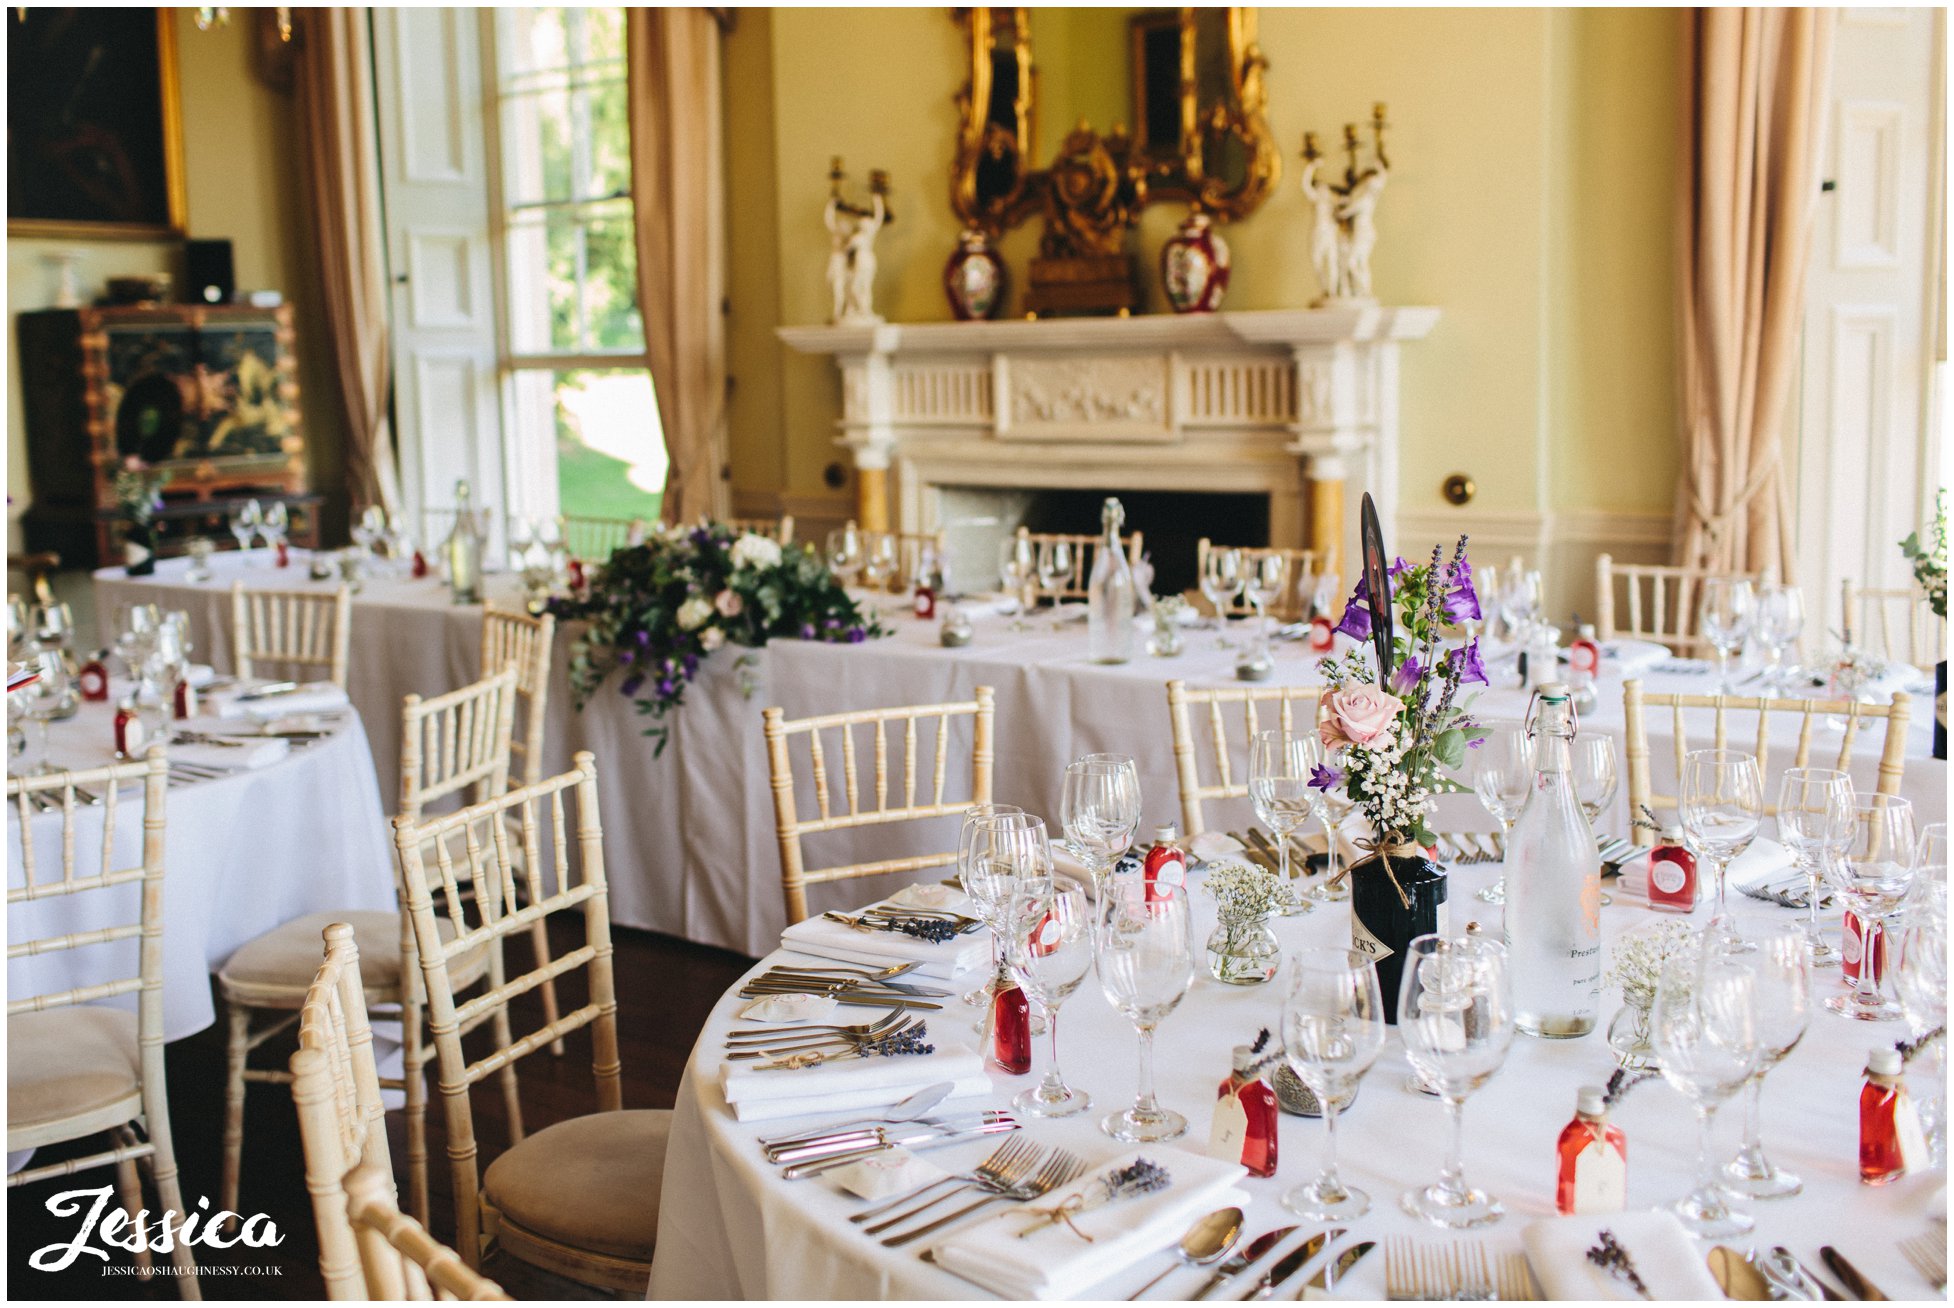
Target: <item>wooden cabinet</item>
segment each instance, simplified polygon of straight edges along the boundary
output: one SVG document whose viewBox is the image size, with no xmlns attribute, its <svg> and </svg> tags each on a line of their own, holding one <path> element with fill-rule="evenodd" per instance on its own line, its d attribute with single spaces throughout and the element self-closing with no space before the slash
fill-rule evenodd
<svg viewBox="0 0 1954 1308">
<path fill-rule="evenodd" d="M 225 541 L 220 521 L 246 498 L 286 501 L 292 510 L 294 542 L 316 545 L 318 496 L 308 493 L 290 308 L 154 305 L 41 311 L 22 314 L 17 322 L 32 501 L 21 521 L 29 550 L 57 550 L 68 565 L 96 566 L 119 559 L 119 511 L 113 492 L 114 473 L 131 455 L 171 474 L 158 522 L 164 552 L 176 552 L 188 536 L 214 533 Z"/>
</svg>

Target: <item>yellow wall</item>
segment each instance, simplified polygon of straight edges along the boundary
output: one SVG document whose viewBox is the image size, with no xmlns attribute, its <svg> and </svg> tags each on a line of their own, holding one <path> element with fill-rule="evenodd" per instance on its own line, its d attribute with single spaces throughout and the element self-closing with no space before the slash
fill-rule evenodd
<svg viewBox="0 0 1954 1308">
<path fill-rule="evenodd" d="M 1236 267 L 1227 307 L 1249 309 L 1304 306 L 1316 295 L 1294 156 L 1306 127 L 1331 140 L 1379 99 L 1390 104 L 1393 175 L 1380 209 L 1375 284 L 1385 302 L 1437 305 L 1444 315 L 1434 335 L 1404 351 L 1401 507 L 1410 513 L 1444 510 L 1438 487 L 1448 472 L 1469 471 L 1481 486 L 1475 511 L 1546 514 L 1584 507 L 1650 513 L 1668 508 L 1675 468 L 1672 194 L 1677 38 L 1675 13 L 1656 10 L 1265 9 L 1259 12 L 1273 130 L 1286 155 L 1282 189 L 1251 218 L 1227 229 Z M 945 9 L 748 9 L 727 44 L 735 321 L 825 322 L 827 239 L 820 220 L 829 157 L 840 153 L 858 180 L 873 166 L 892 172 L 898 221 L 880 238 L 877 309 L 892 320 L 948 319 L 939 273 L 957 234 L 946 196 L 957 92 L 967 74 L 964 35 Z M 815 493 L 823 466 L 846 456 L 832 445 L 840 391 L 830 362 L 761 346 L 757 332 L 735 356 L 736 392 L 779 381 L 779 404 L 736 410 L 734 486 L 750 492 Z M 1150 207 L 1134 245 L 1150 271 L 1180 211 Z M 1035 221 L 1002 242 L 1015 275 L 1037 243 Z M 775 229 L 739 213 L 739 197 L 771 193 Z M 772 275 L 741 278 L 741 261 Z M 738 101 L 766 96 L 767 113 Z"/>
<path fill-rule="evenodd" d="M 237 10 L 229 26 L 200 33 L 189 9 L 176 9 L 190 235 L 232 239 L 237 283 L 241 289 L 279 289 L 294 306 L 301 393 L 313 487 L 336 492 L 343 479 L 343 410 L 328 381 L 318 297 L 304 253 L 309 239 L 309 220 L 300 197 L 290 97 L 270 90 L 256 76 L 250 12 Z M 49 304 L 51 284 L 42 256 L 54 250 L 80 249 L 79 277 L 84 298 L 94 298 L 107 277 L 169 271 L 181 281 L 180 247 L 174 243 L 10 239 L 7 244 L 8 345 L 7 350 L 9 527 L 30 502 L 14 316 Z"/>
</svg>

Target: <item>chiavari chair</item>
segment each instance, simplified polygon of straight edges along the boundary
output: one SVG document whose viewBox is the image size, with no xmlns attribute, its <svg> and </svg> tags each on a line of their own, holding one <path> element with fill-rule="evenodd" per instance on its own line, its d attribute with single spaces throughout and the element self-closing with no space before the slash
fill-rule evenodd
<svg viewBox="0 0 1954 1308">
<path fill-rule="evenodd" d="M 1843 612 L 1850 643 L 1884 659 L 1908 664 L 1928 672 L 1946 655 L 1946 622 L 1929 609 L 1925 593 L 1917 587 L 1893 588 L 1856 587 L 1849 579 L 1843 585 Z"/>
<path fill-rule="evenodd" d="M 1232 549 L 1242 558 L 1242 576 L 1249 577 L 1264 558 L 1281 557 L 1286 563 L 1283 585 L 1280 594 L 1267 604 L 1267 615 L 1278 621 L 1287 622 L 1301 619 L 1312 596 L 1302 593 L 1301 584 L 1304 574 L 1317 575 L 1319 556 L 1314 550 L 1282 547 L 1234 547 L 1214 545 L 1208 537 L 1201 537 L 1197 546 L 1197 579 L 1206 575 L 1210 555 L 1216 551 Z M 1233 617 L 1252 615 L 1255 607 L 1239 595 L 1226 603 L 1220 616 Z M 1335 597 L 1332 603 L 1340 601 L 1341 597 Z"/>
<path fill-rule="evenodd" d="M 1645 693 L 1639 678 L 1624 682 L 1626 742 L 1624 753 L 1629 813 L 1638 818 L 1645 807 L 1659 813 L 1678 809 L 1678 795 L 1654 792 L 1646 720 L 1649 712 L 1666 710 L 1672 720 L 1675 779 L 1680 787 L 1686 756 L 1694 748 L 1747 748 L 1764 768 L 1770 760 L 1770 728 L 1773 722 L 1796 721 L 1799 730 L 1787 768 L 1811 766 L 1815 733 L 1829 717 L 1844 718 L 1844 730 L 1830 768 L 1850 772 L 1854 743 L 1862 726 L 1871 729 L 1884 721 L 1884 736 L 1876 774 L 1876 793 L 1897 795 L 1902 781 L 1911 696 L 1897 692 L 1889 705 L 1872 705 L 1852 701 Z M 1711 740 L 1692 742 L 1686 727 L 1690 710 L 1708 710 L 1711 716 Z M 1754 737 L 1733 741 L 1729 718 L 1740 713 L 1755 714 Z M 1639 845 L 1652 845 L 1656 832 L 1634 826 L 1631 838 Z M 1776 806 L 1768 801 L 1777 789 L 1766 777 L 1764 815 L 1776 815 Z"/>
<path fill-rule="evenodd" d="M 1697 604 L 1703 582 L 1710 579 L 1749 580 L 1754 586 L 1762 582 L 1762 572 L 1737 572 L 1662 565 L 1618 565 L 1609 554 L 1601 554 L 1596 561 L 1596 625 L 1599 640 L 1634 639 L 1651 641 L 1672 647 L 1678 655 L 1694 656 L 1710 649 L 1710 641 L 1699 633 Z M 1625 598 L 1625 617 L 1618 603 L 1618 596 Z"/>
<path fill-rule="evenodd" d="M 724 520 L 729 527 L 738 532 L 757 535 L 768 538 L 783 546 L 793 543 L 795 520 L 792 515 L 784 514 L 778 518 L 733 517 Z"/>
<path fill-rule="evenodd" d="M 1046 589 L 1041 582 L 1033 579 L 1038 593 L 1053 596 L 1057 599 L 1081 599 L 1086 597 L 1093 566 L 1100 544 L 1100 537 L 1094 534 L 1036 533 L 1020 526 L 1017 534 L 1019 540 L 1028 542 L 1033 548 L 1034 558 L 1052 544 L 1063 543 L 1069 546 L 1071 567 L 1067 575 L 1054 588 Z M 1143 551 L 1143 533 L 1137 530 L 1120 538 L 1128 556 L 1129 566 L 1139 566 Z"/>
<path fill-rule="evenodd" d="M 954 865 L 956 850 L 816 869 L 808 869 L 801 841 L 809 834 L 940 818 L 960 814 L 973 805 L 989 802 L 992 792 L 994 691 L 980 685 L 970 701 L 852 711 L 789 721 L 778 706 L 762 712 L 774 803 L 787 919 L 790 925 L 808 917 L 807 886 Z M 952 721 L 972 718 L 971 785 L 969 796 L 952 796 L 948 781 Z M 790 745 L 800 736 L 807 737 L 818 817 L 801 818 Z M 872 728 L 872 795 L 862 795 L 856 728 Z M 836 796 L 823 732 L 839 732 L 843 794 Z M 899 729 L 902 764 L 899 792 L 891 795 L 890 729 Z M 918 723 L 935 720 L 933 751 L 919 745 Z"/>
<path fill-rule="evenodd" d="M 490 1249 L 589 1286 L 642 1294 L 650 1272 L 670 1111 L 623 1110 L 606 878 L 594 758 L 580 751 L 571 772 L 483 799 L 451 814 L 421 819 L 395 818 L 395 841 L 428 1007 L 452 1172 L 458 1251 L 477 1270 Z M 470 1087 L 584 1026 L 591 1029 L 592 1065 L 599 1111 L 562 1121 L 524 1137 L 480 1170 Z M 557 913 L 576 914 L 582 925 L 582 944 L 523 975 L 510 978 L 468 1001 L 457 1002 L 454 969 L 471 951 L 495 947 L 531 922 Z M 461 1044 L 465 1027 L 552 977 L 583 973 L 588 1002 L 491 1053 L 471 1061 Z"/>
<path fill-rule="evenodd" d="M 110 1147 L 63 1161 L 27 1167 L 7 1177 L 11 1188 L 109 1165 L 115 1168 L 117 1195 L 139 1238 L 146 1235 L 138 1164 L 149 1172 L 164 1209 L 186 1218 L 174 1148 L 165 1076 L 163 953 L 167 762 L 159 746 L 145 760 L 94 769 L 8 778 L 7 797 L 16 812 L 20 847 L 7 892 L 8 915 L 16 925 L 29 924 L 8 947 L 8 961 L 95 950 L 63 960 L 72 975 L 122 969 L 133 944 L 133 967 L 112 978 L 26 996 L 10 996 L 8 1004 L 8 1152 L 19 1152 L 106 1133 Z M 61 911 L 58 902 L 71 896 L 90 905 L 133 897 L 136 910 L 114 924 L 46 936 L 31 936 L 39 917 Z M 59 877 L 44 877 L 34 832 L 37 812 L 52 820 L 59 811 Z M 132 867 L 116 867 L 117 824 L 132 806 L 141 825 L 140 863 Z M 194 1257 L 187 1241 L 177 1240 L 170 1253 L 184 1298 L 201 1298 Z M 78 825 L 99 826 L 99 863 L 84 867 L 78 849 Z M 101 796 L 101 807 L 78 803 L 77 790 Z M 106 1002 L 135 995 L 134 1012 Z M 140 802 L 124 799 L 122 787 L 140 786 Z M 146 1247 L 136 1258 L 146 1276 L 151 1267 Z"/>
<path fill-rule="evenodd" d="M 1237 772 L 1228 732 L 1228 721 L 1238 715 L 1242 725 L 1241 748 L 1245 759 L 1248 743 L 1259 730 L 1279 729 L 1287 735 L 1315 735 L 1323 687 L 1268 686 L 1189 689 L 1183 680 L 1175 679 L 1166 684 L 1174 756 L 1179 782 L 1184 833 L 1190 839 L 1205 831 L 1205 804 L 1211 800 L 1246 798 L 1249 790 L 1246 764 Z M 1205 710 L 1206 743 L 1215 781 L 1203 782 L 1199 748 L 1194 720 L 1197 710 Z"/>
<path fill-rule="evenodd" d="M 564 547 L 571 556 L 580 559 L 602 562 L 627 543 L 634 528 L 644 529 L 645 519 L 626 519 L 579 515 L 562 515 L 559 519 Z"/>
<path fill-rule="evenodd" d="M 351 591 L 343 586 L 330 593 L 249 589 L 239 582 L 232 585 L 232 632 L 234 669 L 238 678 L 247 679 L 263 675 L 257 665 L 269 662 L 284 670 L 323 669 L 328 679 L 344 690 L 347 682 L 351 611 Z"/>
<path fill-rule="evenodd" d="M 357 1242 L 364 1281 L 364 1298 L 377 1302 L 441 1300 L 474 1301 L 507 1301 L 512 1298 L 500 1285 L 467 1266 L 456 1252 L 432 1237 L 424 1226 L 399 1210 L 391 1175 L 370 1162 L 353 1169 L 343 1180 L 347 1199 L 347 1218 Z"/>
</svg>

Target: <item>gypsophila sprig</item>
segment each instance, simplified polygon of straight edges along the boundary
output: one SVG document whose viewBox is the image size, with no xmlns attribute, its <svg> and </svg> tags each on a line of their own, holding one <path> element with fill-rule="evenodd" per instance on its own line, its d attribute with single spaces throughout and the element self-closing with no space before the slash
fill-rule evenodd
<svg viewBox="0 0 1954 1308">
<path fill-rule="evenodd" d="M 1693 946 L 1698 938 L 1696 931 L 1684 922 L 1666 921 L 1625 934 L 1613 947 L 1610 965 L 1604 977 L 1605 982 L 1620 989 L 1625 1002 L 1644 1008 L 1653 1004 L 1659 979 L 1664 966 Z"/>
<path fill-rule="evenodd" d="M 1211 862 L 1203 886 L 1216 900 L 1218 917 L 1226 923 L 1256 919 L 1294 907 L 1297 901 L 1291 889 L 1275 874 L 1240 861 L 1223 859 Z"/>
</svg>

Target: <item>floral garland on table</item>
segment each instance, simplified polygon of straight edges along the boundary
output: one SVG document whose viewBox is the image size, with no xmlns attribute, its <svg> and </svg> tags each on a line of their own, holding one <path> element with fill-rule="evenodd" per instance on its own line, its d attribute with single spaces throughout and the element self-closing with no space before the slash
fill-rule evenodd
<svg viewBox="0 0 1954 1308">
<path fill-rule="evenodd" d="M 1936 616 L 1944 619 L 1946 615 L 1946 588 L 1947 536 L 1944 495 L 1943 491 L 1937 491 L 1935 513 L 1932 525 L 1932 543 L 1930 547 L 1923 547 L 1918 531 L 1911 534 L 1899 544 L 1902 553 L 1911 563 L 1915 578 L 1925 592 L 1931 609 Z"/>
<path fill-rule="evenodd" d="M 551 599 L 548 609 L 561 620 L 578 619 L 588 624 L 571 643 L 570 680 L 580 710 L 615 669 L 624 671 L 618 689 L 655 722 L 644 734 L 657 738 L 656 754 L 668 741 L 667 715 L 682 705 L 686 689 L 705 658 L 726 644 L 758 649 L 777 636 L 837 643 L 859 643 L 886 632 L 872 615 L 865 615 L 809 547 L 786 549 L 769 538 L 710 522 L 665 528 L 641 544 L 617 549 L 578 595 Z"/>
<path fill-rule="evenodd" d="M 1482 617 L 1462 534 L 1448 563 L 1435 546 L 1429 564 L 1412 566 L 1400 556 L 1389 570 L 1397 618 L 1393 638 L 1393 671 L 1385 688 L 1364 647 L 1318 664 L 1329 685 L 1317 731 L 1325 749 L 1343 749 L 1342 766 L 1318 765 L 1309 784 L 1325 792 L 1341 786 L 1372 826 L 1383 849 L 1410 842 L 1430 848 L 1436 839 L 1427 822 L 1442 784 L 1438 769 L 1461 767 L 1467 752 L 1489 733 L 1469 716 L 1470 702 L 1456 702 L 1462 684 L 1489 684 L 1476 639 L 1441 654 L 1440 642 L 1445 626 Z M 1361 642 L 1371 638 L 1372 616 L 1367 582 L 1360 579 L 1336 630 Z"/>
</svg>

